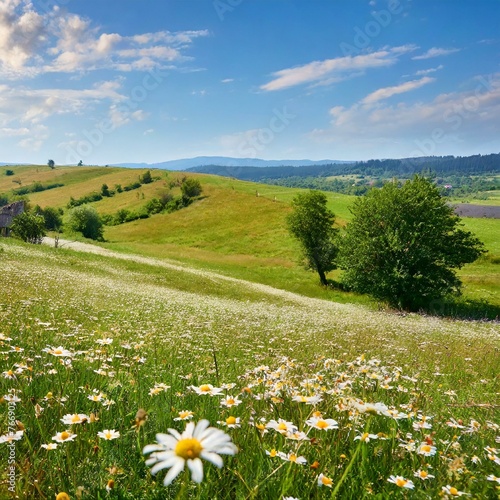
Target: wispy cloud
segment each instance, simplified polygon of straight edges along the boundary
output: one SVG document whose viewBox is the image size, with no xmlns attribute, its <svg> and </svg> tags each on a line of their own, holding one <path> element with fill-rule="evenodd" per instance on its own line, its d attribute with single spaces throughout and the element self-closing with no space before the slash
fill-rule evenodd
<svg viewBox="0 0 500 500">
<path fill-rule="evenodd" d="M 284 69 L 273 73 L 274 78 L 269 82 L 259 87 L 265 91 L 276 91 L 304 84 L 320 83 L 326 80 L 332 80 L 347 72 L 357 71 L 374 68 L 391 66 L 397 62 L 399 56 L 416 49 L 415 45 L 406 45 L 361 55 L 340 57 L 321 61 L 316 61 L 297 67 Z"/>
<path fill-rule="evenodd" d="M 475 138 L 477 144 L 498 142 L 497 118 L 500 113 L 500 73 L 487 78 L 478 79 L 475 88 L 466 91 L 441 94 L 430 100 L 423 100 L 410 104 L 402 102 L 392 105 L 382 102 L 378 107 L 366 106 L 356 103 L 350 107 L 337 106 L 330 109 L 331 127 L 326 129 L 314 129 L 308 137 L 320 143 L 336 144 L 343 147 L 351 147 L 359 151 L 365 150 L 376 151 L 375 156 L 380 157 L 386 154 L 394 156 L 396 150 L 400 151 L 400 156 L 411 156 L 416 148 L 416 140 L 431 137 L 434 130 L 439 130 L 439 142 L 435 143 L 437 155 L 440 147 L 453 150 L 463 137 Z"/>
<path fill-rule="evenodd" d="M 392 86 L 379 89 L 371 93 L 367 96 L 360 102 L 363 104 L 373 104 L 377 102 L 382 100 L 387 99 L 395 95 L 408 92 L 419 88 L 436 80 L 433 78 L 428 77 L 424 77 L 418 80 L 413 80 L 396 86 Z"/>
<path fill-rule="evenodd" d="M 450 49 L 443 48 L 439 48 L 433 47 L 423 54 L 416 56 L 412 57 L 413 60 L 423 60 L 432 58 L 440 56 L 445 56 L 454 53 L 461 51 L 457 48 L 448 48 Z"/>
<path fill-rule="evenodd" d="M 417 71 L 415 74 L 416 76 L 420 76 L 430 74 L 440 70 L 444 68 L 443 64 L 438 66 L 434 68 L 431 68 Z"/>
</svg>

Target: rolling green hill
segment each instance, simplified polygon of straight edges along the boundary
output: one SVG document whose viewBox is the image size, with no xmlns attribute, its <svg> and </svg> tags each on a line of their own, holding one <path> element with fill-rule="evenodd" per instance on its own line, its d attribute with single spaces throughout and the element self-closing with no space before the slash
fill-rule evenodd
<svg viewBox="0 0 500 500">
<path fill-rule="evenodd" d="M 260 184 L 210 175 L 153 170 L 154 182 L 133 190 L 116 194 L 93 204 L 100 214 L 114 214 L 120 209 L 139 210 L 149 200 L 168 190 L 169 184 L 185 175 L 198 178 L 203 186 L 202 197 L 186 208 L 170 214 L 161 214 L 115 226 L 106 227 L 103 246 L 122 252 L 132 252 L 152 257 L 174 259 L 198 268 L 210 269 L 235 277 L 266 284 L 313 297 L 319 297 L 344 302 L 355 302 L 376 305 L 367 298 L 335 290 L 326 290 L 318 286 L 317 276 L 300 268 L 297 261 L 298 245 L 288 234 L 285 227 L 285 218 L 290 210 L 290 202 L 299 189 Z M 9 167 L 15 175 L 5 176 L 0 168 L 0 193 L 6 193 L 23 186 L 38 182 L 44 185 L 58 182 L 64 186 L 29 194 L 31 205 L 60 207 L 65 209 L 70 197 L 77 198 L 100 190 L 105 182 L 111 190 L 118 184 L 124 186 L 137 180 L 147 170 L 106 167 L 58 167 L 54 170 L 41 166 Z M 467 296 L 472 299 L 483 299 L 500 306 L 498 266 L 500 258 L 500 221 L 485 219 L 464 219 L 465 226 L 485 242 L 489 254 L 475 263 L 467 266 L 461 272 Z M 327 192 L 330 208 L 336 213 L 338 225 L 344 225 L 350 218 L 349 207 L 355 197 Z M 330 278 L 339 278 L 339 271 L 331 273 Z"/>
</svg>

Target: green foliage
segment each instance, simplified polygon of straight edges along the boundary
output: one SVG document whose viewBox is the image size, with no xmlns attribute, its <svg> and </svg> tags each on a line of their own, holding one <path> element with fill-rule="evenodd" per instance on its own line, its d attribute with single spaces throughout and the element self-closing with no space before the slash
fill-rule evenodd
<svg viewBox="0 0 500 500">
<path fill-rule="evenodd" d="M 81 197 L 77 199 L 70 197 L 70 200 L 67 205 L 67 208 L 72 208 L 76 207 L 90 203 L 102 200 L 103 196 L 100 193 L 94 192 L 87 195 Z"/>
<path fill-rule="evenodd" d="M 185 178 L 182 183 L 181 187 L 181 191 L 183 196 L 189 198 L 194 198 L 199 196 L 202 192 L 202 187 L 200 181 L 196 179 L 192 178 Z"/>
<path fill-rule="evenodd" d="M 44 220 L 43 216 L 27 212 L 23 212 L 23 213 L 15 217 L 10 227 L 12 234 L 26 242 L 34 244 L 40 244 L 42 241 L 46 233 Z"/>
<path fill-rule="evenodd" d="M 14 171 L 10 169 L 6 169 L 5 171 L 5 175 L 7 176 L 11 176 L 14 175 Z"/>
<path fill-rule="evenodd" d="M 32 193 L 40 192 L 64 186 L 64 184 L 60 183 L 53 183 L 46 185 L 41 184 L 43 183 L 37 182 L 33 182 L 33 184 L 19 188 L 15 189 L 13 192 L 18 195 L 24 195 Z"/>
<path fill-rule="evenodd" d="M 84 237 L 96 240 L 103 240 L 103 223 L 101 218 L 93 206 L 83 205 L 72 209 L 69 214 L 68 228 L 73 231 L 82 233 Z"/>
<path fill-rule="evenodd" d="M 108 185 L 104 183 L 101 187 L 101 196 L 106 197 L 110 197 L 115 193 L 110 192 L 109 189 Z"/>
<path fill-rule="evenodd" d="M 142 176 L 141 175 L 139 179 L 141 183 L 142 184 L 148 184 L 153 182 L 153 179 L 151 175 L 151 173 L 148 169 Z"/>
<path fill-rule="evenodd" d="M 51 207 L 47 207 L 44 209 L 36 205 L 33 210 L 36 214 L 41 215 L 44 219 L 45 228 L 48 230 L 57 231 L 61 229 L 63 224 L 62 219 L 63 212 L 62 209 L 58 209 Z"/>
<path fill-rule="evenodd" d="M 47 163 L 48 167 L 52 169 L 56 168 L 55 167 L 55 163 L 54 160 L 50 159 L 49 159 Z"/>
<path fill-rule="evenodd" d="M 287 218 L 287 225 L 290 232 L 300 242 L 307 268 L 318 272 L 322 284 L 327 286 L 326 273 L 336 268 L 335 261 L 337 254 L 337 248 L 335 241 L 337 231 L 333 226 L 336 217 L 327 207 L 327 198 L 322 192 L 312 190 L 305 193 L 298 194 L 292 201 L 293 212 Z"/>
<path fill-rule="evenodd" d="M 476 260 L 484 251 L 482 243 L 469 232 L 460 229 L 460 219 L 440 194 L 439 189 L 427 179 L 417 176 L 400 187 L 396 182 L 386 184 L 381 190 L 372 190 L 364 197 L 356 200 L 352 209 L 353 219 L 348 225 L 340 246 L 339 265 L 344 271 L 343 282 L 354 291 L 367 293 L 380 300 L 387 301 L 390 305 L 407 310 L 417 310 L 428 307 L 452 293 L 459 293 L 461 282 L 453 270 Z"/>
</svg>

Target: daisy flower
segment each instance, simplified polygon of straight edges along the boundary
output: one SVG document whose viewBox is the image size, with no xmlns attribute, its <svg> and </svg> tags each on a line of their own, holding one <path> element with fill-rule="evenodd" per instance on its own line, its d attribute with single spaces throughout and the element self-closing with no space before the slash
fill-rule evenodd
<svg viewBox="0 0 500 500">
<path fill-rule="evenodd" d="M 324 486 L 331 488 L 332 488 L 333 482 L 334 481 L 330 478 L 321 473 L 318 477 L 318 479 L 317 483 L 319 487 Z"/>
<path fill-rule="evenodd" d="M 313 417 L 304 422 L 309 426 L 321 430 L 325 430 L 325 431 L 333 429 L 338 429 L 338 422 L 332 419 L 324 419 L 320 417 Z"/>
<path fill-rule="evenodd" d="M 226 396 L 225 398 L 221 400 L 220 404 L 221 406 L 231 408 L 229 407 L 237 406 L 242 403 L 242 401 L 236 397 L 230 396 Z"/>
<path fill-rule="evenodd" d="M 288 452 L 290 453 L 286 454 L 282 452 L 278 452 L 277 454 L 282 460 L 291 462 L 296 463 L 300 465 L 304 465 L 307 463 L 307 459 L 305 457 L 301 456 L 297 456 L 297 454 L 293 452 Z"/>
<path fill-rule="evenodd" d="M 280 418 L 278 421 L 274 420 L 270 420 L 266 425 L 267 428 L 273 429 L 282 434 L 293 433 L 297 431 L 298 427 L 291 422 L 286 421 Z"/>
<path fill-rule="evenodd" d="M 486 477 L 487 480 L 497 482 L 499 485 L 500 483 L 500 477 L 497 477 L 492 474 Z"/>
<path fill-rule="evenodd" d="M 189 420 L 193 418 L 194 412 L 187 410 L 182 410 L 184 411 L 179 411 L 178 415 L 180 415 L 178 417 L 174 418 L 174 421 L 187 420 Z"/>
<path fill-rule="evenodd" d="M 41 447 L 47 450 L 52 450 L 57 449 L 57 443 L 49 443 L 47 444 L 42 444 Z"/>
<path fill-rule="evenodd" d="M 208 395 L 213 396 L 218 395 L 224 390 L 221 388 L 217 388 L 213 386 L 210 384 L 204 384 L 198 387 L 194 386 L 190 386 L 188 387 L 199 395 Z"/>
<path fill-rule="evenodd" d="M 398 486 L 399 487 L 409 489 L 413 489 L 414 487 L 414 483 L 410 480 L 408 480 L 401 476 L 396 476 L 392 475 L 388 478 L 388 482 L 390 482 Z"/>
<path fill-rule="evenodd" d="M 65 443 L 65 442 L 74 440 L 77 436 L 77 435 L 69 431 L 62 431 L 64 432 L 59 432 L 51 439 L 59 443 Z"/>
<path fill-rule="evenodd" d="M 23 430 L 18 430 L 20 431 L 13 432 L 0 436 L 0 444 L 5 442 L 10 443 L 14 441 L 18 441 L 18 440 L 22 439 L 24 432 Z"/>
<path fill-rule="evenodd" d="M 47 353 L 57 357 L 70 357 L 74 355 L 68 350 L 61 346 L 57 347 L 49 347 L 42 350 L 42 351 L 47 352 Z"/>
<path fill-rule="evenodd" d="M 2 376 L 5 378 L 10 379 L 16 379 L 14 371 L 9 369 L 9 370 L 2 372 Z"/>
<path fill-rule="evenodd" d="M 434 478 L 435 476 L 428 473 L 427 471 L 419 469 L 414 474 L 414 476 L 423 480 L 426 480 Z"/>
<path fill-rule="evenodd" d="M 468 497 L 468 494 L 460 491 L 456 488 L 449 485 L 442 487 L 442 493 L 446 495 L 454 496 L 458 496 L 467 495 Z"/>
<path fill-rule="evenodd" d="M 88 422 L 89 418 L 90 417 L 84 414 L 66 414 L 61 420 L 65 425 L 80 424 L 86 422 Z"/>
<path fill-rule="evenodd" d="M 120 432 L 115 430 L 103 430 L 102 432 L 98 432 L 97 435 L 101 438 L 107 440 L 111 440 L 116 439 L 120 437 Z"/>
<path fill-rule="evenodd" d="M 224 462 L 219 454 L 233 455 L 237 453 L 237 449 L 227 434 L 220 430 L 209 426 L 209 421 L 201 420 L 196 425 L 190 421 L 182 434 L 173 429 L 168 429 L 169 434 L 156 434 L 158 444 L 145 445 L 143 453 L 147 454 L 152 453 L 146 464 L 152 466 L 151 473 L 155 474 L 162 469 L 170 468 L 164 480 L 164 485 L 168 486 L 187 465 L 191 473 L 192 480 L 197 483 L 201 483 L 203 479 L 203 464 L 201 459 L 206 460 L 221 468 Z"/>
<path fill-rule="evenodd" d="M 374 440 L 379 438 L 380 437 L 376 434 L 365 433 L 367 432 L 364 433 L 359 435 L 354 438 L 354 440 L 359 440 L 363 442 L 368 442 L 373 439 Z"/>
<path fill-rule="evenodd" d="M 429 445 L 425 442 L 423 442 L 419 447 L 416 452 L 421 455 L 428 457 L 428 456 L 432 456 L 436 454 L 436 447 Z"/>
<path fill-rule="evenodd" d="M 229 428 L 237 428 L 241 427 L 240 424 L 240 418 L 238 417 L 230 416 L 224 421 L 218 421 L 217 423 L 221 425 L 225 426 Z"/>
</svg>

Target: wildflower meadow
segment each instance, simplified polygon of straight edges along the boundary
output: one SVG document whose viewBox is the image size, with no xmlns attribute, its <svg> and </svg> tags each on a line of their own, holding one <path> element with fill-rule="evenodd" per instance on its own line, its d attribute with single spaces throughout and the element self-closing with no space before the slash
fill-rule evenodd
<svg viewBox="0 0 500 500">
<path fill-rule="evenodd" d="M 75 499 L 330 499 L 397 498 L 420 499 L 452 498 L 497 499 L 500 493 L 500 334 L 498 323 L 457 321 L 411 314 L 404 315 L 308 298 L 210 273 L 154 261 L 26 245 L 15 241 L 0 242 L 0 347 L 1 351 L 0 498 Z"/>
</svg>

